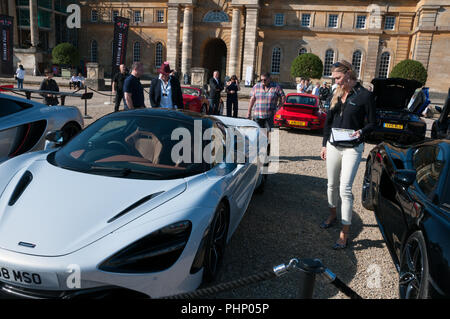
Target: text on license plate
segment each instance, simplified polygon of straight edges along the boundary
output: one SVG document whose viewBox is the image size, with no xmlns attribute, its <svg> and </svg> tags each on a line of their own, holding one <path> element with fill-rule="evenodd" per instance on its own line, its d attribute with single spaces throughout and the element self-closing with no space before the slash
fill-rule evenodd
<svg viewBox="0 0 450 319">
<path fill-rule="evenodd" d="M 2 266 L 0 266 L 0 281 L 4 281 L 12 282 L 25 285 L 44 287 L 58 287 L 58 281 L 55 273 L 36 273 L 28 271 L 24 271 L 16 270 Z"/>
<path fill-rule="evenodd" d="M 303 121 L 296 121 L 290 120 L 287 122 L 291 125 L 302 126 L 306 126 L 307 124 L 307 122 Z"/>
<path fill-rule="evenodd" d="M 403 129 L 403 125 L 401 124 L 385 123 L 382 125 L 386 128 L 399 129 Z"/>
</svg>

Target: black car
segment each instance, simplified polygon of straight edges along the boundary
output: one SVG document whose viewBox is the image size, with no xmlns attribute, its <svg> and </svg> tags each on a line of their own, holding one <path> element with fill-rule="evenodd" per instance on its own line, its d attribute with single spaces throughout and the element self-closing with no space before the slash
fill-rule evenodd
<svg viewBox="0 0 450 319">
<path fill-rule="evenodd" d="M 377 222 L 399 274 L 399 293 L 401 298 L 450 298 L 450 140 L 432 140 L 407 147 L 394 146 L 384 142 L 379 144 L 370 152 L 366 164 L 366 169 L 363 182 L 362 203 L 366 209 L 374 210 Z"/>
<path fill-rule="evenodd" d="M 394 141 L 400 144 L 409 144 L 425 140 L 426 124 L 416 108 L 408 109 L 408 105 L 416 89 L 422 86 L 420 82 L 413 80 L 409 80 L 398 78 L 389 78 L 385 79 L 377 78 L 372 80 L 373 88 L 373 93 L 375 98 L 376 114 L 377 121 L 376 128 L 366 138 L 367 142 L 376 144 L 382 141 Z"/>
<path fill-rule="evenodd" d="M 431 135 L 432 138 L 445 138 L 450 139 L 450 104 L 449 106 L 450 100 L 450 89 L 449 89 L 447 98 L 444 105 L 443 109 L 437 106 L 435 108 L 441 113 L 439 119 L 434 121 L 432 126 Z"/>
</svg>

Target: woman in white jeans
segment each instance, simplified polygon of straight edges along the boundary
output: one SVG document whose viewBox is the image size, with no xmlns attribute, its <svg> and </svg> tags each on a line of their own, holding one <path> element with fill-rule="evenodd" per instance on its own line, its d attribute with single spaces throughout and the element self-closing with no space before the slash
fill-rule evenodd
<svg viewBox="0 0 450 319">
<path fill-rule="evenodd" d="M 320 226 L 324 229 L 331 227 L 337 222 L 336 208 L 338 203 L 338 197 L 340 194 L 341 200 L 342 229 L 339 238 L 332 248 L 337 249 L 342 249 L 347 247 L 350 226 L 352 218 L 353 202 L 352 185 L 362 158 L 362 154 L 364 150 L 363 137 L 372 131 L 376 123 L 374 102 L 372 94 L 358 83 L 356 74 L 351 64 L 343 60 L 332 65 L 332 76 L 335 80 L 337 87 L 333 95 L 324 130 L 323 146 L 321 152 L 321 159 L 326 160 L 328 183 L 328 188 L 327 192 L 330 215 Z M 335 141 L 332 134 L 333 128 L 341 128 L 355 130 L 351 137 L 356 139 L 349 141 Z"/>
</svg>

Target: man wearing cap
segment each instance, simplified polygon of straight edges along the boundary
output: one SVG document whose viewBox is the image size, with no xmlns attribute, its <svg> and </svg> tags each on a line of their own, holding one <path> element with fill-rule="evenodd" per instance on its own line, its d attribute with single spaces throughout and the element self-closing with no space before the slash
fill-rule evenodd
<svg viewBox="0 0 450 319">
<path fill-rule="evenodd" d="M 143 91 L 143 87 L 140 81 L 140 77 L 141 77 L 144 71 L 143 64 L 139 62 L 135 62 L 132 66 L 132 71 L 130 75 L 126 79 L 124 83 L 123 90 L 127 108 L 132 109 L 141 108 L 145 108 L 144 95 Z"/>
<path fill-rule="evenodd" d="M 56 82 L 53 78 L 54 74 L 51 70 L 47 68 L 44 71 L 46 78 L 41 82 L 39 90 L 59 92 L 59 88 Z M 50 106 L 57 105 L 59 104 L 57 96 L 50 93 L 42 93 L 41 96 L 43 96 L 45 100 L 45 104 Z"/>
<path fill-rule="evenodd" d="M 159 78 L 153 79 L 151 83 L 150 94 L 150 102 L 152 107 L 154 108 L 158 107 L 172 109 L 183 109 L 183 100 L 181 88 L 180 83 L 177 77 L 173 75 L 173 70 L 171 70 L 168 62 L 164 62 L 158 70 Z"/>
</svg>

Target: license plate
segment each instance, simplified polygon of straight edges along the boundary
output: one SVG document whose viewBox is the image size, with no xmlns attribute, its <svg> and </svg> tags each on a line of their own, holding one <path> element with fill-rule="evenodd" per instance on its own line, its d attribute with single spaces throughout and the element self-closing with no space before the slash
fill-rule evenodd
<svg viewBox="0 0 450 319">
<path fill-rule="evenodd" d="M 307 124 L 307 122 L 301 121 L 296 121 L 290 120 L 287 122 L 291 125 L 300 126 L 306 126 Z"/>
<path fill-rule="evenodd" d="M 47 273 L 41 272 L 25 271 L 12 268 L 0 265 L 0 281 L 10 283 L 12 283 L 24 286 L 28 286 L 38 288 L 58 288 L 59 286 L 58 279 L 56 273 Z"/>
<path fill-rule="evenodd" d="M 385 128 L 400 129 L 400 130 L 403 129 L 403 125 L 401 124 L 385 123 L 383 125 Z"/>
</svg>

